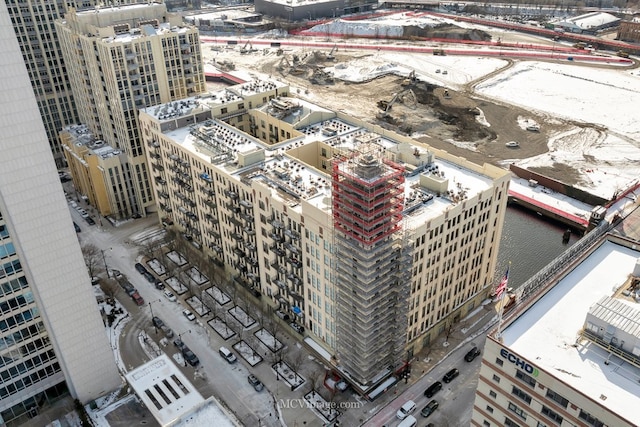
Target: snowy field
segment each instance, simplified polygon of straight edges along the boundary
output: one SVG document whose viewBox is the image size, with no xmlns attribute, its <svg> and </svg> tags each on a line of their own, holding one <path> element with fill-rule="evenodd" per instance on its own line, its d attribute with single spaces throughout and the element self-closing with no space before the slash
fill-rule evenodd
<svg viewBox="0 0 640 427">
<path fill-rule="evenodd" d="M 640 177 L 640 121 L 636 121 L 636 107 L 640 102 L 640 71 L 619 66 L 607 68 L 567 61 L 547 62 L 532 60 L 514 60 L 514 65 L 509 68 L 507 59 L 482 57 L 393 52 L 384 49 L 411 45 L 406 41 L 387 41 L 351 38 L 347 40 L 324 37 L 287 37 L 286 40 L 302 43 L 335 42 L 341 60 L 346 55 L 351 55 L 353 59 L 336 63 L 324 69 L 336 78 L 350 82 L 364 82 L 388 73 L 407 76 L 413 69 L 419 79 L 456 90 L 470 90 L 466 86 L 479 82 L 474 90 L 481 96 L 528 109 L 545 117 L 548 123 L 574 123 L 577 127 L 567 132 L 549 135 L 547 153 L 531 158 L 505 162 L 505 168 L 510 162 L 522 167 L 552 167 L 558 163 L 566 164 L 581 172 L 583 179 L 576 186 L 595 195 L 610 199 L 614 193 L 627 188 Z M 272 64 L 279 58 L 271 48 L 251 55 L 243 55 L 233 50 L 213 51 L 205 45 L 202 52 L 206 62 L 212 63 L 214 58 L 233 61 L 238 74 L 246 77 L 259 75 L 264 64 Z M 360 23 L 364 35 L 392 33 L 406 15 L 399 14 Z M 551 42 L 532 36 L 456 22 L 455 25 L 481 29 L 493 33 L 494 40 L 541 44 Z M 313 102 L 327 102 L 324 98 L 313 93 L 313 85 L 291 91 Z M 341 48 L 340 44 L 345 42 L 357 44 L 375 44 L 384 48 L 380 50 L 359 50 Z M 303 54 L 315 50 L 328 52 L 331 48 L 297 47 L 284 46 L 285 53 Z M 434 25 L 433 18 L 411 18 L 412 25 Z M 306 33 L 322 33 L 343 23 L 337 21 Z M 449 46 L 439 43 L 438 47 L 462 49 L 460 43 Z M 269 38 L 275 35 L 270 33 L 255 38 Z M 505 69 L 492 76 L 487 76 L 501 68 Z M 279 74 L 270 77 L 287 80 Z M 464 49 L 479 49 L 470 45 Z"/>
</svg>

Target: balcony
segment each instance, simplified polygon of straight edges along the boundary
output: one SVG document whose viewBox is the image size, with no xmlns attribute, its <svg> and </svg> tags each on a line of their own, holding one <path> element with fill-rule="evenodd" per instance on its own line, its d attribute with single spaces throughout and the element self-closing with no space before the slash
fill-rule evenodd
<svg viewBox="0 0 640 427">
<path fill-rule="evenodd" d="M 239 198 L 238 194 L 232 191 L 226 190 L 224 192 L 225 195 L 233 200 L 235 200 Z"/>
<path fill-rule="evenodd" d="M 241 200 L 240 203 L 240 205 L 248 209 L 252 209 L 253 208 L 252 203 L 246 200 Z"/>
<path fill-rule="evenodd" d="M 160 177 L 155 177 L 155 180 L 157 184 L 161 185 L 165 185 L 168 183 L 165 180 Z"/>
<path fill-rule="evenodd" d="M 206 173 L 201 173 L 199 176 L 200 178 L 209 183 L 213 183 L 213 179 Z"/>
<path fill-rule="evenodd" d="M 241 235 L 237 233 L 231 233 L 231 238 L 232 238 L 237 241 L 241 241 L 243 240 L 242 235 Z"/>
</svg>

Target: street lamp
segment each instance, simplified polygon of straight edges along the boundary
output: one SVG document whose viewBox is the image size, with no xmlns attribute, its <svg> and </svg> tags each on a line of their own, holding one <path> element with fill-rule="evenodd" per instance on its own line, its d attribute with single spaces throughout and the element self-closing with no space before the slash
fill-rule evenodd
<svg viewBox="0 0 640 427">
<path fill-rule="evenodd" d="M 156 302 L 160 302 L 162 300 L 158 299 L 157 301 L 149 301 L 148 304 L 150 308 L 150 312 L 152 317 L 152 322 L 154 326 L 155 333 L 156 333 L 157 335 L 158 331 L 156 324 L 153 320 L 154 315 L 153 312 L 152 307 L 152 303 Z"/>
</svg>

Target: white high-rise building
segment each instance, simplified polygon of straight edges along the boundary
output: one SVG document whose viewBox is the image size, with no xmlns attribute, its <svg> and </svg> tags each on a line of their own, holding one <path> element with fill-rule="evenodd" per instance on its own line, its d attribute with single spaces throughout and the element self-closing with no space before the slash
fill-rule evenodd
<svg viewBox="0 0 640 427">
<path fill-rule="evenodd" d="M 0 72 L 0 212 L 0 424 L 17 425 L 26 417 L 35 415 L 43 405 L 67 394 L 84 402 L 94 399 L 118 387 L 121 382 L 89 281 L 87 272 L 65 200 L 36 100 L 5 3 L 0 3 L 0 53 L 3 63 Z"/>
</svg>

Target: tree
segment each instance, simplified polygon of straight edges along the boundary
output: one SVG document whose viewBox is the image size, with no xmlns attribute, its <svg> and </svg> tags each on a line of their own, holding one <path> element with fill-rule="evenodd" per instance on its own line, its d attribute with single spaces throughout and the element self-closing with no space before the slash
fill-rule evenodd
<svg viewBox="0 0 640 427">
<path fill-rule="evenodd" d="M 101 281 L 100 286 L 106 297 L 107 297 L 113 300 L 121 289 L 122 289 L 116 279 L 109 278 Z"/>
<path fill-rule="evenodd" d="M 301 368 L 305 361 L 305 355 L 302 351 L 298 350 L 299 351 L 290 351 L 287 356 L 286 361 L 288 365 L 292 368 L 296 377 L 300 377 L 299 372 Z"/>
<path fill-rule="evenodd" d="M 91 278 L 95 277 L 99 272 L 105 270 L 101 266 L 104 262 L 103 252 L 96 245 L 89 243 L 82 245 L 81 249 L 89 274 Z"/>
</svg>

